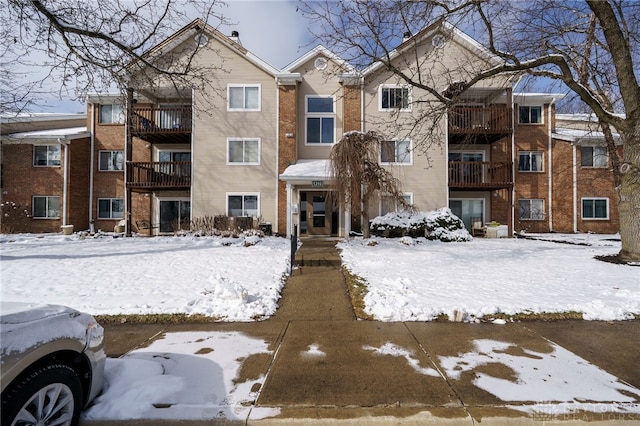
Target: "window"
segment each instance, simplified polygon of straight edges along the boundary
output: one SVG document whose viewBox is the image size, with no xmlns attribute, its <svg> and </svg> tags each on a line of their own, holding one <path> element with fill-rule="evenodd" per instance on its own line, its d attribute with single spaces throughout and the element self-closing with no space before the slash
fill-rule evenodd
<svg viewBox="0 0 640 426">
<path fill-rule="evenodd" d="M 227 164 L 251 164 L 256 165 L 260 164 L 260 139 L 228 139 L 227 143 L 228 146 L 227 153 L 228 151 Z"/>
<path fill-rule="evenodd" d="M 582 219 L 609 219 L 609 202 L 608 198 L 582 198 Z"/>
<path fill-rule="evenodd" d="M 544 200 L 540 199 L 520 199 L 518 202 L 518 216 L 520 220 L 544 220 Z"/>
<path fill-rule="evenodd" d="M 333 144 L 335 140 L 335 102 L 333 97 L 322 97 L 308 96 L 306 99 L 306 144 Z"/>
<path fill-rule="evenodd" d="M 543 153 L 534 151 L 519 151 L 518 167 L 518 171 L 535 172 L 543 171 Z"/>
<path fill-rule="evenodd" d="M 227 211 L 228 216 L 245 216 L 258 217 L 259 208 L 258 203 L 259 198 L 257 194 L 233 194 L 228 196 L 228 206 Z"/>
<path fill-rule="evenodd" d="M 60 197 L 56 196 L 33 196 L 33 218 L 60 218 Z"/>
<path fill-rule="evenodd" d="M 122 106 L 115 104 L 109 105 L 100 105 L 99 123 L 104 124 L 120 124 L 124 123 L 124 114 Z"/>
<path fill-rule="evenodd" d="M 124 171 L 124 160 L 123 151 L 99 151 L 99 171 Z"/>
<path fill-rule="evenodd" d="M 191 153 L 188 151 L 175 151 L 163 150 L 158 152 L 158 161 L 165 164 L 158 164 L 155 169 L 159 172 L 169 174 L 178 177 L 187 176 L 191 176 Z"/>
<path fill-rule="evenodd" d="M 123 219 L 124 204 L 122 199 L 114 198 L 109 198 L 105 199 L 98 199 L 98 219 Z"/>
<path fill-rule="evenodd" d="M 260 91 L 260 85 L 228 85 L 228 111 L 260 111 L 261 107 L 260 98 L 261 100 Z"/>
<path fill-rule="evenodd" d="M 524 124 L 542 124 L 542 106 L 519 106 L 519 123 Z"/>
<path fill-rule="evenodd" d="M 381 144 L 381 164 L 411 164 L 412 160 L 411 147 L 411 142 L 407 140 L 393 140 L 389 141 L 383 141 Z"/>
<path fill-rule="evenodd" d="M 384 215 L 390 212 L 404 211 L 402 204 L 398 202 L 399 201 L 390 196 L 382 196 L 380 206 L 380 215 Z M 407 205 L 412 205 L 412 194 L 404 194 L 402 197 Z"/>
<path fill-rule="evenodd" d="M 34 145 L 34 156 L 33 165 L 36 166 L 49 167 L 60 166 L 61 150 L 60 145 Z"/>
<path fill-rule="evenodd" d="M 410 110 L 410 89 L 406 86 L 383 86 L 385 85 L 379 87 L 379 108 L 381 111 L 390 110 Z"/>
<path fill-rule="evenodd" d="M 586 167 L 602 168 L 607 167 L 608 163 L 608 157 L 607 148 L 602 146 L 581 146 L 581 166 Z"/>
</svg>

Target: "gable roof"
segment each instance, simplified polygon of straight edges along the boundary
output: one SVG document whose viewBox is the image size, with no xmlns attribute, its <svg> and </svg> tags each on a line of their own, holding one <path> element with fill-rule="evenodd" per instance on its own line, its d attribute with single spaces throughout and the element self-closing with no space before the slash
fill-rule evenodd
<svg viewBox="0 0 640 426">
<path fill-rule="evenodd" d="M 389 53 L 389 60 L 393 60 L 402 55 L 415 45 L 440 33 L 453 40 L 466 48 L 477 56 L 493 65 L 501 65 L 504 61 L 492 53 L 485 47 L 477 41 L 444 19 L 440 18 L 430 25 L 423 28 L 416 34 L 406 39 L 395 49 Z M 363 76 L 371 74 L 384 66 L 383 62 L 377 60 L 362 71 Z"/>
<path fill-rule="evenodd" d="M 190 38 L 195 37 L 204 33 L 212 37 L 253 64 L 267 73 L 275 77 L 280 72 L 277 68 L 253 54 L 245 48 L 234 39 L 225 35 L 201 19 L 196 19 L 141 55 L 141 57 L 147 61 L 152 61 L 157 58 L 161 57 L 171 51 Z M 126 67 L 130 71 L 136 66 L 139 61 L 134 60 Z"/>
<path fill-rule="evenodd" d="M 318 45 L 292 62 L 284 68 L 284 72 L 292 73 L 296 69 L 319 54 L 324 56 L 336 63 L 345 70 L 343 74 L 356 74 L 357 72 L 352 65 L 322 45 Z"/>
</svg>

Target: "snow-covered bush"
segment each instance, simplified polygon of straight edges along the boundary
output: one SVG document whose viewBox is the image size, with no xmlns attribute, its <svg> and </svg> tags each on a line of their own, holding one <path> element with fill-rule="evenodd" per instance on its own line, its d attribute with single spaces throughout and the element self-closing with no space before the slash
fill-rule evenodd
<svg viewBox="0 0 640 426">
<path fill-rule="evenodd" d="M 397 238 L 405 236 L 409 236 L 414 238 L 421 237 L 425 237 L 431 240 L 438 240 L 446 242 L 459 241 L 470 241 L 472 238 L 466 229 L 461 219 L 454 215 L 449 208 L 441 208 L 435 211 L 410 213 L 411 212 L 390 212 L 383 216 L 378 216 L 371 221 L 370 228 L 373 235 L 392 238 Z"/>
</svg>

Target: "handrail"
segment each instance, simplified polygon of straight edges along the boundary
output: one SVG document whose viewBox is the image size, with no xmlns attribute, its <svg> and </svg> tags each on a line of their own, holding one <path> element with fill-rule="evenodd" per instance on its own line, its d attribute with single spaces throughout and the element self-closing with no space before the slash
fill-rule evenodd
<svg viewBox="0 0 640 426">
<path fill-rule="evenodd" d="M 141 188 L 179 188 L 190 187 L 191 183 L 191 161 L 176 161 L 174 162 L 127 162 L 127 186 Z"/>
<path fill-rule="evenodd" d="M 191 106 L 183 106 L 179 107 L 134 107 L 133 112 L 133 133 L 178 133 L 191 131 L 192 125 L 192 111 Z"/>
<path fill-rule="evenodd" d="M 493 187 L 508 187 L 513 184 L 512 175 L 512 163 L 508 162 L 485 162 L 463 161 L 449 161 L 449 187 L 471 188 L 475 187 L 480 188 L 484 187 L 488 188 Z"/>
<path fill-rule="evenodd" d="M 513 131 L 511 107 L 501 106 L 475 107 L 462 107 L 458 106 L 451 109 L 448 114 L 448 123 L 449 131 L 453 133 L 500 133 Z"/>
</svg>

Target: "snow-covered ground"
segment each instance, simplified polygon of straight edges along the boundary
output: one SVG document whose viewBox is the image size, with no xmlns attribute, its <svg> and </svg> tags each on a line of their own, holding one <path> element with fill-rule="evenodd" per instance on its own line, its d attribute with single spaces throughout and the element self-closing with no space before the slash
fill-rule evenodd
<svg viewBox="0 0 640 426">
<path fill-rule="evenodd" d="M 229 321 L 250 321 L 267 318 L 274 313 L 289 265 L 289 240 L 278 238 L 229 239 L 200 237 L 114 238 L 110 235 L 83 239 L 76 235 L 0 235 L 1 300 L 64 304 L 94 314 L 198 313 Z M 563 244 L 525 239 L 477 239 L 463 243 L 445 243 L 416 239 L 374 239 L 375 246 L 358 238 L 339 244 L 345 266 L 368 281 L 367 309 L 377 320 L 428 320 L 441 313 L 463 312 L 467 320 L 496 313 L 582 311 L 586 319 L 622 320 L 640 312 L 640 267 L 617 265 L 594 260 L 594 256 L 615 254 L 621 247 L 614 235 L 531 235 L 530 237 L 578 242 L 583 245 Z M 258 377 L 246 382 L 238 382 L 241 360 L 253 355 L 271 353 L 266 342 L 237 332 L 169 333 L 146 348 L 133 351 L 122 358 L 107 360 L 105 392 L 83 416 L 88 419 L 254 419 L 278 414 L 276 409 L 256 409 L 251 403 L 265 378 Z M 552 354 L 526 353 L 527 364 L 510 354 L 505 342 L 479 340 L 472 351 L 438 359 L 444 373 L 453 381 L 465 370 L 501 362 L 515 372 L 517 382 L 480 374 L 473 384 L 533 415 L 596 409 L 608 412 L 640 413 L 639 390 L 626 384 L 574 354 L 554 344 Z M 434 376 L 440 373 L 429 367 L 419 365 L 409 350 L 389 343 L 378 348 L 364 345 L 362 350 L 374 356 L 384 354 L 406 358 L 418 373 Z M 548 391 L 556 392 L 552 399 L 567 402 L 526 406 L 516 404 L 523 400 L 549 400 Z M 308 357 L 323 354 L 323 347 L 309 347 Z M 557 382 L 550 382 L 539 373 L 552 371 Z"/>
<path fill-rule="evenodd" d="M 109 236 L 81 239 L 77 234 L 67 235 L 0 235 L 2 299 L 67 305 L 92 314 L 148 314 L 171 313 L 201 314 L 227 321 L 253 321 L 267 318 L 275 312 L 289 266 L 290 245 L 288 239 L 273 237 L 222 238 L 200 237 L 113 238 Z M 353 239 L 339 244 L 345 266 L 368 282 L 369 291 L 365 299 L 367 312 L 380 321 L 425 321 L 445 312 L 451 317 L 456 310 L 468 320 L 497 313 L 578 311 L 588 320 L 625 320 L 640 312 L 640 267 L 614 264 L 595 260 L 593 256 L 616 254 L 620 248 L 619 239 L 612 235 L 578 234 L 530 234 L 532 238 L 551 239 L 581 244 L 564 244 L 526 239 L 475 239 L 469 242 L 447 243 L 406 237 L 399 239 Z"/>
<path fill-rule="evenodd" d="M 614 255 L 620 250 L 620 242 L 613 236 L 593 235 L 530 234 L 531 238 L 551 239 L 573 243 L 565 244 L 527 239 L 475 239 L 471 242 L 445 243 L 410 238 L 365 240 L 355 239 L 338 244 L 342 251 L 342 262 L 355 274 L 365 279 L 368 284 L 368 293 L 365 297 L 366 312 L 381 321 L 428 321 L 445 312 L 452 319 L 456 311 L 468 320 L 498 313 L 506 314 L 574 311 L 583 313 L 584 320 L 628 320 L 640 312 L 640 267 L 607 263 L 593 258 L 598 255 Z"/>
</svg>

